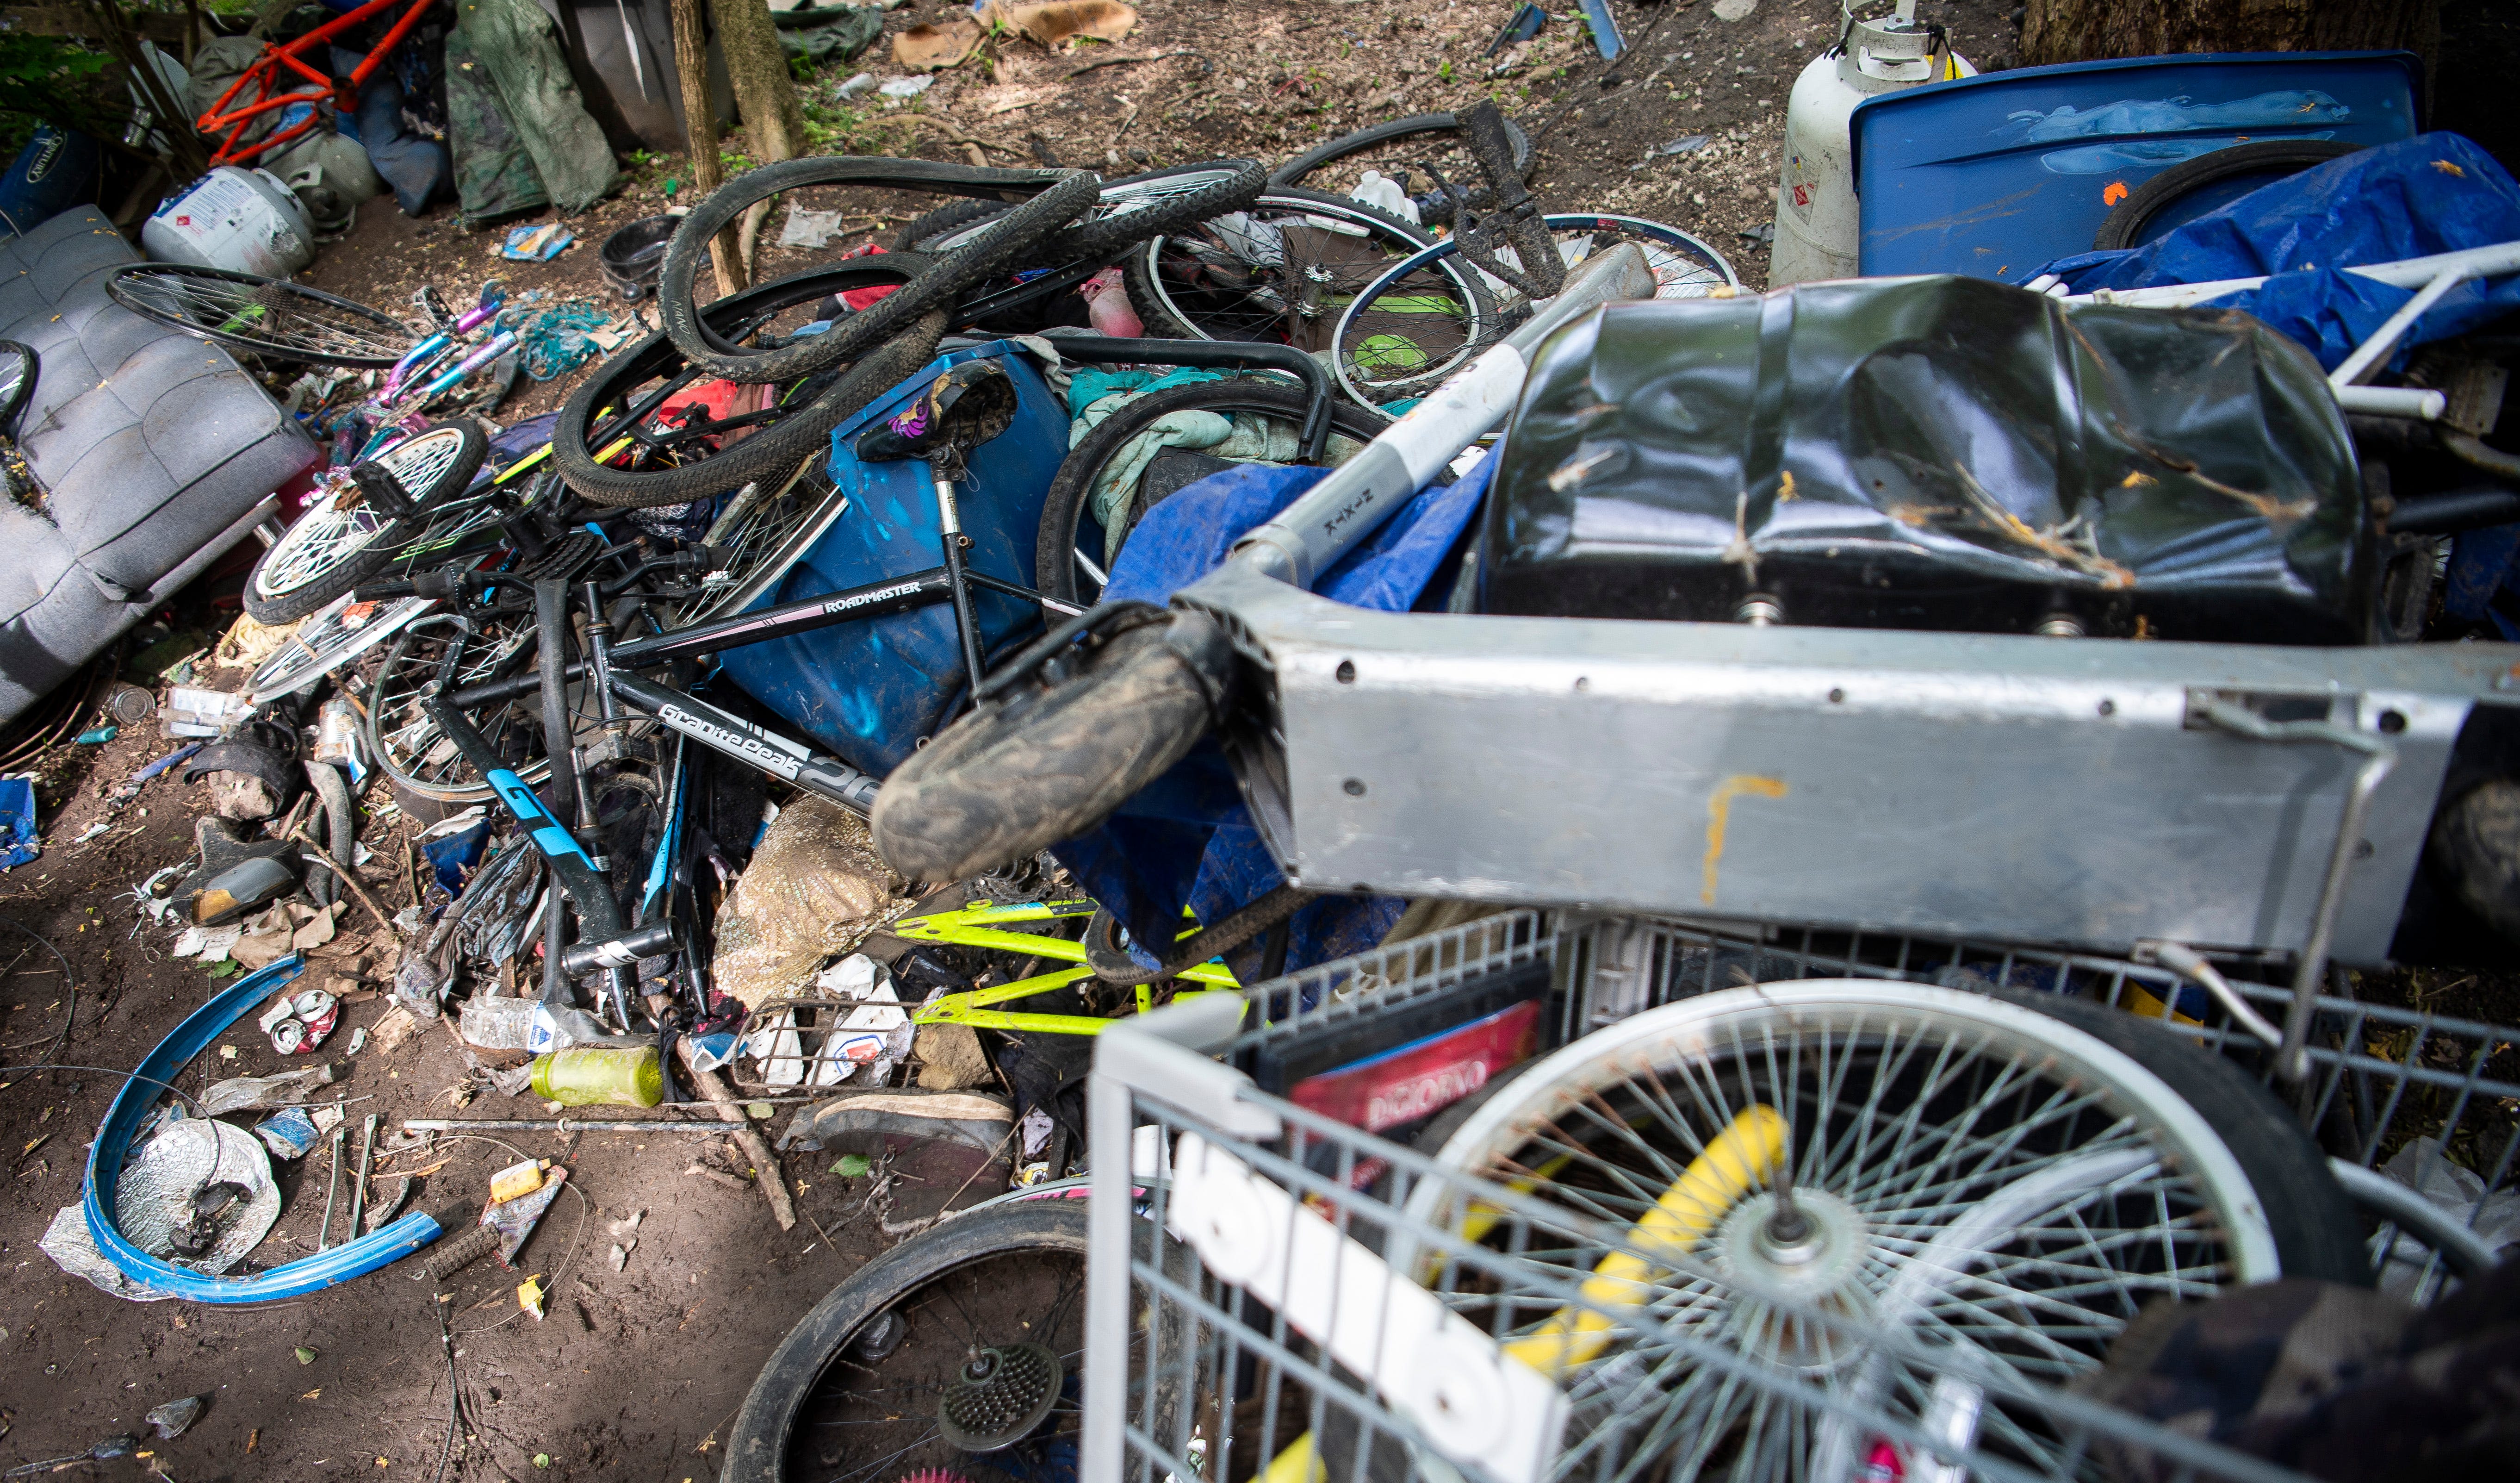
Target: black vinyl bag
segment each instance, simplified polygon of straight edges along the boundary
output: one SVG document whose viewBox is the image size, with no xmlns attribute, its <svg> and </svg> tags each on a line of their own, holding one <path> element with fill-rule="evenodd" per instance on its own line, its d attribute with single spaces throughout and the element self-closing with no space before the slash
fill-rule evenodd
<svg viewBox="0 0 2520 1483">
<path fill-rule="evenodd" d="M 2024 633 L 2065 619 L 2095 636 L 2337 645 L 2371 639 L 2379 560 L 2346 424 L 2311 355 L 2250 316 L 2227 311 L 2078 306 L 1980 279 L 1934 277 L 1808 284 L 1762 296 L 1614 303 L 1543 342 L 1508 428 L 1480 544 L 1479 609 L 1490 613 L 1732 621 L 1755 593 L 1794 624 Z"/>
</svg>

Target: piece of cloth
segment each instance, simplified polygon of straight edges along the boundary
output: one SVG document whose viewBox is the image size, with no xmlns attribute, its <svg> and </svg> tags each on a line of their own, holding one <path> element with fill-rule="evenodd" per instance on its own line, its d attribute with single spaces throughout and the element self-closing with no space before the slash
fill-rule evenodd
<svg viewBox="0 0 2520 1483">
<path fill-rule="evenodd" d="M 405 91 L 394 67 L 379 67 L 360 90 L 351 128 L 342 130 L 355 138 L 366 152 L 372 166 L 393 193 L 398 206 L 408 216 L 418 216 L 453 184 L 454 164 L 446 145 L 412 131 L 404 120 Z M 357 56 L 336 47 L 334 67 L 338 74 L 346 75 L 355 67 Z"/>
<path fill-rule="evenodd" d="M 1200 922 L 1214 922 L 1284 882 L 1245 807 L 1220 744 L 1211 736 L 1096 830 L 1054 847 L 1054 855 L 1141 941 L 1169 941 L 1187 908 Z M 1220 565 L 1236 539 L 1285 508 L 1328 472 L 1322 468 L 1246 465 L 1196 481 L 1148 510 L 1112 569 L 1104 600 L 1160 603 Z M 1484 457 L 1457 481 L 1423 490 L 1315 585 L 1320 595 L 1350 606 L 1387 611 L 1411 609 L 1443 571 L 1482 502 L 1496 460 Z M 1331 896 L 1307 904 L 1287 921 L 1283 968 L 1288 971 L 1367 950 L 1388 933 L 1407 904 L 1394 896 Z M 1269 941 L 1266 934 L 1226 958 L 1245 984 L 1257 981 Z"/>
<path fill-rule="evenodd" d="M 2265 276 L 2269 284 L 2212 301 L 2212 307 L 2248 312 L 2310 349 L 2331 371 L 2413 293 L 2341 270 L 2520 240 L 2520 183 L 2479 146 L 2457 134 L 2437 132 L 2355 153 L 2262 187 L 2136 249 L 2080 253 L 2046 264 L 2023 279 L 2053 273 L 2078 293 Z M 2389 367 L 2402 369 L 2410 347 L 2467 332 L 2520 307 L 2520 276 L 2461 285 L 2439 302 L 2400 340 Z"/>
<path fill-rule="evenodd" d="M 587 112 L 567 67 L 554 21 L 532 0 L 459 0 L 457 25 L 448 38 L 450 108 L 455 74 L 463 69 L 454 53 L 459 42 L 468 52 L 473 74 L 484 74 L 516 140 L 547 197 L 564 215 L 583 211 L 616 188 L 623 176 L 598 124 Z"/>
<path fill-rule="evenodd" d="M 882 10 L 878 6 L 809 6 L 790 11 L 772 11 L 784 53 L 790 59 L 804 59 L 818 64 L 854 59 L 882 34 Z"/>
<path fill-rule="evenodd" d="M 459 212 L 465 224 L 472 226 L 549 205 L 551 200 L 520 138 L 509 120 L 489 73 L 476 61 L 461 30 L 448 34 L 445 43 L 448 134 Z"/>
</svg>

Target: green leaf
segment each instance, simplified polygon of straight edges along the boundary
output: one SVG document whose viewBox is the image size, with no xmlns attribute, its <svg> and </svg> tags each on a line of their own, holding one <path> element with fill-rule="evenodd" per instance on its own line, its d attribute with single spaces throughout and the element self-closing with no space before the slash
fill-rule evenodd
<svg viewBox="0 0 2520 1483">
<path fill-rule="evenodd" d="M 851 1153 L 842 1156 L 832 1168 L 831 1172 L 845 1178 L 858 1178 L 866 1176 L 871 1170 L 871 1161 L 865 1154 Z"/>
</svg>

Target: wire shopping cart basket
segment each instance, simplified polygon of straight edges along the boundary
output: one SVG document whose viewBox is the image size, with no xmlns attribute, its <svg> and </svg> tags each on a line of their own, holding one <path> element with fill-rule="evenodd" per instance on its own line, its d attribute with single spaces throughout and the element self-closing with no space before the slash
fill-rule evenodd
<svg viewBox="0 0 2520 1483">
<path fill-rule="evenodd" d="M 1216 995 L 1115 1025 L 1100 1039 L 1091 1099 L 1092 1179 L 1083 1473 L 1094 1480 L 1629 1479 L 2284 1478 L 2288 1470 L 2114 1407 L 2093 1375 L 2106 1345 L 2149 1297 L 2197 1297 L 2272 1274 L 2247 1247 L 2281 1236 L 2286 1218 L 2212 1194 L 2222 1146 L 2178 1096 L 2093 1050 L 2074 1068 L 2003 1040 L 2006 1023 L 2092 1002 L 2155 1017 L 2272 1084 L 2266 1109 L 2311 1129 L 2364 1214 L 2351 1255 L 2416 1303 L 2493 1263 L 2491 1245 L 2415 1189 L 2433 1164 L 2467 1170 L 2479 1194 L 2502 1185 L 2520 1148 L 2520 1031 L 2333 994 L 2318 999 L 2305 1076 L 2278 1080 L 2261 1029 L 2291 1001 L 2280 961 L 2228 958 L 2178 967 L 1989 944 L 1661 921 L 1570 919 L 1506 914 L 1259 985 L 1243 1008 Z M 1544 1139 L 1484 1166 L 1455 1157 L 1516 1093 L 1467 1086 L 1520 1056 L 1528 1083 L 1609 1041 L 1626 1096 L 1696 1101 L 1722 1132 L 1575 1191 Z M 1908 1201 L 1934 1221 L 1902 1228 L 1830 1192 L 1831 1163 L 1867 1181 L 1955 1191 Z M 1884 1062 L 1904 1068 L 1838 1126 L 1761 1085 L 1854 1087 Z M 1629 1102 L 1572 1085 L 1552 1105 L 1604 1140 L 1642 1144 Z M 2002 1042 L 1970 1108 L 2003 1108 L 2003 1122 L 1933 1121 L 1964 1059 Z M 1682 1086 L 1641 1033 L 1665 1023 L 1718 1074 Z M 2047 1221 L 2069 1238 L 2032 1257 L 1991 1255 Z M 1881 1052 L 1935 1016 L 1968 1028 L 1916 1051 Z M 1998 1303 L 1974 1285 L 1999 1267 L 2039 1279 Z M 1855 1025 L 1796 1041 L 1742 1032 L 1780 1013 L 1800 1028 Z M 2041 1146 L 2039 1132 L 2069 1112 L 2081 1130 Z M 1900 1263 L 1866 1265 L 1865 1241 L 1902 1251 Z M 1788 1251 L 1772 1239 L 1788 1225 L 1809 1237 Z M 1814 1058 L 1777 1078 L 1779 1054 Z M 1887 1133 L 1859 1147 L 1866 1116 Z"/>
</svg>

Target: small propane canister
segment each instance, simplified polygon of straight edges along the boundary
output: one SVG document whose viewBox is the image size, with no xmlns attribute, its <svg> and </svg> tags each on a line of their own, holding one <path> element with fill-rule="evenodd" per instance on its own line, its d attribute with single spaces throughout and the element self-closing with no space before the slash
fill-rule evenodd
<svg viewBox="0 0 2520 1483">
<path fill-rule="evenodd" d="M 1806 67 L 1790 92 L 1768 287 L 1857 276 L 1860 237 L 1849 115 L 1868 97 L 1925 83 L 1975 75 L 1977 69 L 1950 50 L 1943 28 L 1914 21 L 1914 0 L 1898 0 L 1888 16 L 1876 0 L 1841 0 L 1841 42 Z"/>
</svg>

